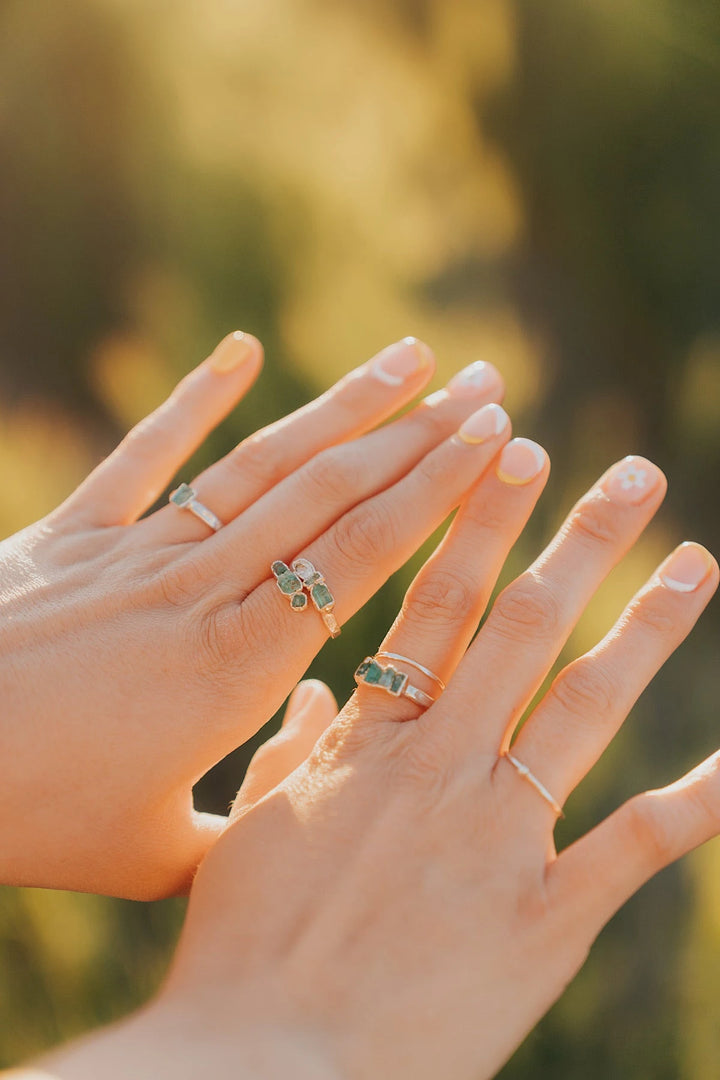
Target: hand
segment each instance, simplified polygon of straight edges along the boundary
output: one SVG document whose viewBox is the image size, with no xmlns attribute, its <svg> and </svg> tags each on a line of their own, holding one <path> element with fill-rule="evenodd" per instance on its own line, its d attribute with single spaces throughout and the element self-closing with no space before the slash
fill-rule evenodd
<svg viewBox="0 0 720 1080">
<path fill-rule="evenodd" d="M 509 434 L 506 427 L 472 450 L 449 437 L 469 414 L 503 394 L 500 378 L 490 365 L 476 364 L 397 422 L 361 436 L 419 393 L 435 370 L 430 350 L 411 338 L 385 350 L 312 404 L 251 437 L 192 482 L 200 498 L 226 525 L 217 534 L 190 513 L 170 504 L 139 521 L 184 460 L 254 381 L 261 366 L 261 345 L 250 336 L 230 335 L 56 512 L 0 545 L 0 675 L 2 755 L 0 759 L 0 882 L 104 892 L 142 899 L 186 890 L 200 860 L 225 826 L 225 818 L 194 813 L 191 790 L 198 777 L 270 719 L 328 637 L 325 623 L 313 608 L 294 614 L 270 572 L 271 562 L 307 556 L 324 572 L 337 601 L 334 615 L 343 624 L 435 528 L 477 480 Z"/>
<path fill-rule="evenodd" d="M 579 970 L 598 931 L 623 902 L 657 870 L 720 830 L 720 756 L 715 756 L 674 786 L 637 796 L 558 857 L 552 843 L 557 811 L 505 755 L 512 733 L 598 584 L 637 538 L 663 499 L 665 478 L 651 463 L 635 458 L 613 467 L 575 507 L 541 558 L 501 594 L 474 643 L 467 648 L 505 558 L 546 481 L 547 460 L 539 448 L 515 441 L 502 453 L 499 475 L 487 475 L 469 498 L 442 544 L 415 581 L 383 648 L 416 660 L 449 683 L 435 705 L 423 712 L 411 701 L 364 684 L 297 771 L 257 803 L 239 802 L 231 825 L 200 868 L 174 969 L 162 995 L 143 1020 L 184 1058 L 174 1077 L 196 1076 L 201 1063 L 217 1078 L 234 1077 L 236 1064 L 258 1078 L 296 1076 L 386 1080 L 477 1080 L 492 1076 Z M 689 631 L 718 584 L 718 566 L 704 548 L 685 544 L 663 563 L 600 645 L 561 672 L 520 733 L 511 751 L 561 804 L 590 769 L 651 677 Z M 437 685 L 416 670 L 397 662 L 419 688 L 437 695 Z"/>
</svg>

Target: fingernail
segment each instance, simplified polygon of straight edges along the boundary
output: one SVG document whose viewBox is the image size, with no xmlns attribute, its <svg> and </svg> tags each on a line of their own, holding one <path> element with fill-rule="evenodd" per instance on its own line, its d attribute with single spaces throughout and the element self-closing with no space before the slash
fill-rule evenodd
<svg viewBox="0 0 720 1080">
<path fill-rule="evenodd" d="M 701 546 L 692 542 L 685 542 L 678 547 L 668 558 L 660 569 L 659 575 L 664 584 L 671 589 L 678 592 L 693 592 L 707 578 L 713 567 L 713 561 L 709 553 Z"/>
<path fill-rule="evenodd" d="M 509 425 L 509 416 L 499 404 L 488 404 L 471 415 L 462 425 L 458 431 L 458 437 L 464 442 L 471 445 L 484 443 L 500 434 Z"/>
<path fill-rule="evenodd" d="M 470 396 L 487 390 L 492 386 L 499 387 L 503 384 L 500 374 L 493 365 L 482 361 L 476 361 L 454 376 L 448 384 L 447 388 L 454 396 Z"/>
<path fill-rule="evenodd" d="M 639 505 L 656 489 L 661 475 L 656 466 L 646 459 L 638 456 L 628 456 L 611 468 L 601 484 L 604 493 L 614 500 L 629 505 Z"/>
<path fill-rule="evenodd" d="M 251 342 L 242 331 L 237 331 L 225 337 L 218 345 L 209 359 L 209 366 L 218 373 L 226 373 L 237 369 L 251 357 L 254 351 Z"/>
<path fill-rule="evenodd" d="M 386 385 L 393 386 L 400 386 L 412 376 L 431 366 L 434 358 L 432 352 L 427 345 L 413 337 L 409 337 L 387 347 L 378 354 L 372 362 L 371 369 L 375 377 Z"/>
<path fill-rule="evenodd" d="M 512 440 L 504 447 L 500 457 L 497 473 L 498 478 L 503 482 L 514 485 L 526 484 L 536 477 L 543 469 L 545 462 L 545 453 L 539 445 L 528 439 L 519 437 Z"/>
</svg>

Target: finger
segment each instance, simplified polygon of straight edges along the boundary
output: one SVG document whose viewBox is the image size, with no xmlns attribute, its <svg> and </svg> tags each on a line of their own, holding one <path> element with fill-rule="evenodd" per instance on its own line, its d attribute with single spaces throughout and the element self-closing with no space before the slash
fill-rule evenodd
<svg viewBox="0 0 720 1080">
<path fill-rule="evenodd" d="M 407 338 L 388 347 L 371 360 L 346 376 L 319 398 L 288 416 L 251 436 L 192 482 L 199 499 L 227 524 L 268 491 L 324 448 L 350 439 L 380 423 L 413 398 L 429 381 L 435 369 L 434 356 L 428 346 L 414 338 Z M 181 542 L 208 537 L 208 529 L 189 514 L 178 517 L 176 507 L 161 508 L 152 523 L 160 536 Z"/>
<path fill-rule="evenodd" d="M 718 587 L 718 564 L 706 550 L 697 544 L 683 544 L 664 562 L 645 588 L 635 597 L 613 629 L 595 649 L 561 671 L 550 690 L 523 727 L 513 747 L 513 755 L 540 777 L 561 804 L 596 762 L 651 679 L 688 634 Z"/>
<path fill-rule="evenodd" d="M 684 854 L 717 835 L 720 830 L 720 752 L 717 752 L 677 782 L 663 789 L 646 792 L 631 799 L 593 830 L 564 851 L 548 869 L 548 889 L 555 898 L 573 911 L 575 918 L 583 917 L 590 925 L 599 928 L 651 877 Z"/>
<path fill-rule="evenodd" d="M 240 597 L 268 578 L 269 564 L 276 559 L 292 561 L 300 551 L 329 529 L 349 510 L 399 481 L 435 447 L 455 432 L 468 415 L 490 398 L 501 397 L 503 392 L 502 380 L 495 370 L 483 365 L 483 381 L 456 377 L 443 392 L 433 395 L 400 419 L 355 441 L 327 449 L 269 492 L 209 543 L 204 544 L 196 557 L 209 559 L 209 569 L 213 579 L 227 578 L 227 566 L 232 567 L 234 589 L 241 586 Z M 242 563 L 238 567 L 237 550 L 243 551 Z"/>
<path fill-rule="evenodd" d="M 393 657 L 377 657 L 382 667 L 389 665 L 409 677 L 409 684 L 437 699 L 442 687 L 412 665 L 399 661 L 396 656 L 408 657 L 434 673 L 446 684 L 470 643 L 507 555 L 523 528 L 547 480 L 549 465 L 546 453 L 536 444 L 520 439 L 507 444 L 500 455 L 498 469 L 489 472 L 467 497 L 444 539 L 412 583 L 395 624 L 381 645 L 381 651 L 392 653 Z M 398 721 L 419 717 L 424 708 L 404 695 L 393 697 L 361 682 L 357 691 L 364 718 L 374 723 L 379 715 Z M 482 413 L 494 415 L 496 432 L 510 425 L 500 406 L 490 406 Z M 523 483 L 510 483 L 502 479 L 514 460 L 522 465 Z"/>
<path fill-rule="evenodd" d="M 429 449 L 454 431 L 462 419 L 485 401 L 503 397 L 504 388 L 500 376 L 490 364 L 475 364 L 455 378 L 445 391 L 431 395 L 413 411 L 384 428 L 350 441 L 349 437 L 357 428 L 368 429 L 399 404 L 410 395 L 407 387 L 378 383 L 374 362 L 364 366 L 343 390 L 343 383 L 321 405 L 322 416 L 317 416 L 313 406 L 297 414 L 306 434 L 294 435 L 294 423 L 286 429 L 281 425 L 252 448 L 253 440 L 238 449 L 238 463 L 249 449 L 251 458 L 258 449 L 257 468 L 249 467 L 250 485 L 254 471 L 257 481 L 234 505 L 235 512 L 244 509 L 241 518 L 225 529 L 214 545 L 223 544 L 229 556 L 240 544 L 254 561 L 244 561 L 251 587 L 265 578 L 268 566 L 267 550 L 283 550 L 286 544 L 297 550 L 312 540 L 355 503 L 400 478 Z M 170 507 L 163 527 L 168 539 L 188 539 L 187 529 L 198 529 L 190 523 L 179 529 L 174 507 Z M 357 405 L 341 400 L 352 392 L 364 409 L 365 423 L 357 424 Z M 404 345 L 398 357 L 406 357 L 408 346 Z M 199 526 L 207 537 L 207 527 Z M 414 345 L 411 354 L 419 355 Z"/>
<path fill-rule="evenodd" d="M 305 680 L 298 685 L 290 698 L 280 731 L 260 747 L 252 759 L 234 805 L 234 810 L 245 809 L 253 805 L 305 761 L 319 738 L 338 714 L 338 705 L 329 687 L 317 680 Z"/>
<path fill-rule="evenodd" d="M 256 338 L 238 331 L 224 338 L 208 359 L 183 379 L 164 403 L 135 427 L 109 457 L 96 468 L 64 505 L 73 514 L 96 526 L 127 524 L 135 520 L 157 499 L 180 467 L 249 389 L 261 369 L 263 356 L 262 347 Z"/>
<path fill-rule="evenodd" d="M 352 509 L 316 541 L 300 553 L 324 574 L 336 598 L 335 616 L 341 624 L 357 611 L 443 521 L 487 470 L 505 437 L 502 433 L 481 444 L 471 444 L 454 435 L 430 453 L 400 482 Z M 216 618 L 215 629 L 220 636 L 230 636 L 223 647 L 238 656 L 244 641 L 274 641 L 274 662 L 287 676 L 303 670 L 326 639 L 328 632 L 316 610 L 293 613 L 286 597 L 282 596 L 274 580 L 266 580 L 240 605 L 229 603 Z M 278 680 L 274 677 L 257 689 L 264 695 L 279 694 Z"/>
<path fill-rule="evenodd" d="M 481 753 L 496 753 L 507 748 L 516 723 L 547 674 L 584 609 L 603 579 L 633 544 L 660 505 L 667 485 L 661 470 L 644 459 L 634 457 L 614 465 L 588 494 L 574 507 L 556 537 L 537 561 L 498 596 L 485 624 L 458 669 L 444 698 L 450 716 L 456 716 Z M 480 721 L 469 731 L 466 719 L 470 705 Z"/>
</svg>

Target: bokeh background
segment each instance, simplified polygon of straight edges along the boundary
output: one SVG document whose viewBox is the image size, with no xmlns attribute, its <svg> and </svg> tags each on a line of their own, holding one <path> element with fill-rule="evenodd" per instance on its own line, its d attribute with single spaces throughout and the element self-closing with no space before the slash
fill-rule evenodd
<svg viewBox="0 0 720 1080">
<path fill-rule="evenodd" d="M 0 532 L 6 535 L 46 512 L 226 332 L 240 326 L 263 338 L 269 360 L 260 384 L 198 456 L 198 465 L 222 453 L 255 427 L 297 405 L 388 342 L 410 333 L 426 338 L 438 352 L 441 380 L 474 359 L 490 359 L 505 372 L 515 428 L 544 442 L 555 464 L 550 486 L 504 577 L 535 555 L 571 501 L 614 459 L 632 451 L 652 456 L 671 477 L 669 498 L 647 535 L 603 589 L 566 650 L 566 658 L 595 643 L 665 551 L 688 535 L 719 549 L 718 472 L 720 468 L 720 5 L 710 0 L 161 0 L 1 0 L 0 16 Z M 647 886 L 605 930 L 578 980 L 503 1071 L 503 1078 L 716 1080 L 720 1061 L 720 844 L 698 852 Z M 0 1065 L 4 1066 L 127 1011 L 151 994 L 166 967 L 183 915 L 183 901 L 141 905 L 85 895 L 0 889 Z M 635 790 L 665 783 L 717 747 L 718 605 L 648 690 L 615 743 L 571 801 L 557 840 L 563 846 Z M 382 636 L 413 567 L 395 578 L 312 668 L 345 699 L 355 661 Z M 237 787 L 252 748 L 244 748 L 218 767 L 197 792 L 202 805 L 222 810 Z"/>
</svg>

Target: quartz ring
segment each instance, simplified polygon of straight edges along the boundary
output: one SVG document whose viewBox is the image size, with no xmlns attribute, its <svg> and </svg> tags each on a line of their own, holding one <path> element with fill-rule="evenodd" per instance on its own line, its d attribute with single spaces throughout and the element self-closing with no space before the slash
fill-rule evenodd
<svg viewBox="0 0 720 1080">
<path fill-rule="evenodd" d="M 310 600 L 321 617 L 333 640 L 341 634 L 341 628 L 333 612 L 335 605 L 335 598 L 329 588 L 322 573 L 316 569 L 310 561 L 300 557 L 289 566 L 281 560 L 274 561 L 271 568 L 280 592 L 288 598 L 292 612 L 302 612 L 307 608 Z"/>
<path fill-rule="evenodd" d="M 169 495 L 169 501 L 180 508 L 189 511 L 216 532 L 223 528 L 223 522 L 207 507 L 197 499 L 195 490 L 186 483 L 181 483 L 179 487 Z"/>
<path fill-rule="evenodd" d="M 354 676 L 357 683 L 383 690 L 392 696 L 407 698 L 425 709 L 430 708 L 437 699 L 418 688 L 410 684 L 408 674 L 399 671 L 391 665 L 383 666 L 376 657 L 367 657 L 356 669 Z"/>
</svg>

